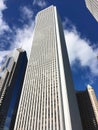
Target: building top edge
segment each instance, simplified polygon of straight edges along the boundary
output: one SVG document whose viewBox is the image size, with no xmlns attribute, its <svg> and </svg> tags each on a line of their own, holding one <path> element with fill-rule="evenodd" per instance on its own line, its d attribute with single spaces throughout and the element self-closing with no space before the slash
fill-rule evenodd
<svg viewBox="0 0 98 130">
<path fill-rule="evenodd" d="M 92 85 L 91 87 L 88 83 L 87 88 L 88 89 L 92 89 Z"/>
<path fill-rule="evenodd" d="M 36 14 L 38 15 L 43 12 L 47 10 L 52 8 L 56 8 L 56 6 L 52 5 L 50 6 L 46 7 L 48 8 L 43 9 Z"/>
</svg>

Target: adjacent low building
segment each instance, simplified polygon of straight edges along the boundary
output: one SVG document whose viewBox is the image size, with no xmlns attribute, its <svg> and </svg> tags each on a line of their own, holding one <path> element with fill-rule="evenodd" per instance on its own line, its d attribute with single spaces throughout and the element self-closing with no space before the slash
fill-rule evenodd
<svg viewBox="0 0 98 130">
<path fill-rule="evenodd" d="M 16 49 L 7 56 L 4 63 L 1 67 L 0 74 L 0 130 L 13 130 L 13 128 L 15 120 L 18 104 L 21 91 L 22 87 L 22 85 L 26 68 L 27 63 L 27 59 L 26 52 L 20 48 L 18 49 Z"/>
<path fill-rule="evenodd" d="M 82 124 L 83 128 L 83 130 L 98 130 L 98 102 L 93 88 L 89 85 L 88 85 L 86 90 L 84 91 L 80 91 L 76 93 L 77 97 L 78 104 L 81 117 Z"/>
</svg>

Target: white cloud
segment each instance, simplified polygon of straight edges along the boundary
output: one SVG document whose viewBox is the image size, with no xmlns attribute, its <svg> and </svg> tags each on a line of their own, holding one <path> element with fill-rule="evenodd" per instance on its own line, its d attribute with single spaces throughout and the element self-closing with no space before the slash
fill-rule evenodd
<svg viewBox="0 0 98 130">
<path fill-rule="evenodd" d="M 8 50 L 6 51 L 0 51 L 0 65 L 1 65 L 3 60 L 5 56 L 9 54 L 11 52 Z"/>
<path fill-rule="evenodd" d="M 90 70 L 92 74 L 97 75 L 98 75 L 98 61 L 97 57 L 98 53 L 98 49 L 93 49 L 93 45 L 92 47 L 90 41 L 84 38 L 84 39 L 80 37 L 79 33 L 76 30 L 74 26 L 74 29 L 70 30 L 71 31 L 67 30 L 64 30 L 65 36 L 66 41 L 67 45 L 68 52 L 71 65 L 74 65 L 74 62 L 75 64 L 77 59 L 80 63 L 81 67 L 89 67 Z"/>
<path fill-rule="evenodd" d="M 20 8 L 22 15 L 22 20 L 28 20 L 26 19 L 31 20 L 33 18 L 34 14 L 34 12 L 25 6 Z"/>
<path fill-rule="evenodd" d="M 33 34 L 34 22 L 30 23 L 28 24 L 30 25 L 26 25 L 21 29 L 17 29 L 16 31 L 16 35 L 14 36 L 14 40 L 10 47 L 10 50 L 8 51 L 0 51 L 0 66 L 2 64 L 2 60 L 3 60 L 5 56 L 9 54 L 9 52 L 15 48 L 21 48 L 25 50 L 26 50 L 28 58 L 29 58 L 30 53 L 32 44 L 33 36 Z"/>
<path fill-rule="evenodd" d="M 4 33 L 4 31 L 6 31 L 10 30 L 9 27 L 5 21 L 4 22 L 3 15 L 3 11 L 7 8 L 4 0 L 0 0 L 0 35 Z"/>
<path fill-rule="evenodd" d="M 7 8 L 5 2 L 5 0 L 0 0 L 0 35 L 2 35 L 4 31 L 6 31 L 10 30 L 9 27 L 5 21 L 4 22 L 3 15 L 3 11 Z M 2 61 L 4 58 L 9 52 L 10 51 L 0 51 L 0 66 L 2 62 Z M 1 49 L 4 47 L 4 43 L 0 43 L 0 48 L 1 46 L 0 50 Z"/>
<path fill-rule="evenodd" d="M 5 6 L 4 0 L 0 0 L 0 11 L 4 10 L 5 8 L 6 10 L 6 4 Z"/>
<path fill-rule="evenodd" d="M 26 24 L 21 28 L 19 28 L 13 27 L 15 31 L 14 33 L 15 35 L 13 37 L 13 41 L 14 42 L 10 43 L 10 49 L 8 50 L 13 50 L 14 48 L 18 48 L 20 47 L 24 49 L 25 51 L 26 49 L 27 55 L 29 58 L 32 43 L 33 37 L 34 21 L 35 20 L 31 20 L 34 18 L 34 12 L 25 6 L 23 7 L 21 7 L 21 13 L 22 11 L 21 16 L 21 20 L 26 20 L 28 17 L 28 23 Z M 6 55 L 7 55 L 9 51 L 0 51 L 0 66 L 2 62 L 2 61 Z M 1 27 L 0 27 L 0 34 L 1 32 L 1 28 L 2 28 L 2 31 L 6 30 L 8 26 L 8 30 L 9 29 L 8 25 L 4 23 L 6 22 L 0 17 L 1 22 L 2 20 L 2 27 Z M 6 10 L 6 6 L 3 0 L 2 3 L 0 0 L 0 9 L 1 13 L 0 11 L 1 15 L 0 16 L 4 17 L 3 16 L 2 12 L 5 8 Z M 2 47 L 3 49 L 5 45 L 0 43 L 1 46 L 2 44 Z M 1 25 L 0 23 L 0 26 L 1 26 Z"/>
<path fill-rule="evenodd" d="M 34 0 L 33 5 L 36 5 L 40 7 L 41 8 L 43 8 L 47 6 L 47 2 L 44 0 Z"/>
<path fill-rule="evenodd" d="M 28 23 L 23 26 L 23 28 L 15 28 L 16 32 L 16 35 L 14 36 L 14 40 L 10 48 L 11 49 L 16 48 L 20 48 L 20 47 L 25 50 L 26 50 L 27 54 L 28 58 L 29 57 L 32 43 L 33 37 L 34 22 L 34 20 L 32 20 L 34 14 L 33 11 L 26 7 L 22 7 L 21 10 L 22 10 L 22 14 L 20 15 L 24 16 L 22 15 L 26 16 L 23 18 L 23 17 L 21 18 L 25 20 L 25 18 L 26 20 L 28 16 Z"/>
<path fill-rule="evenodd" d="M 27 55 L 29 58 L 32 43 L 33 38 L 33 34 L 34 22 L 32 21 L 33 22 L 28 24 L 30 25 L 26 25 L 21 29 L 17 29 L 16 34 L 14 38 L 14 44 L 12 44 L 11 49 L 15 48 L 19 48 L 20 47 L 24 49 L 25 51 L 26 49 Z"/>
<path fill-rule="evenodd" d="M 13 50 L 15 48 L 19 48 L 20 47 L 24 49 L 25 51 L 26 49 L 27 55 L 29 58 L 32 43 L 33 35 L 34 21 L 32 20 L 33 14 L 33 12 L 31 15 L 31 10 L 26 7 L 23 7 L 23 9 L 21 8 L 23 10 L 25 10 L 25 13 L 23 11 L 23 16 L 24 14 L 26 15 L 30 15 L 28 20 L 28 24 L 24 25 L 23 28 L 16 28 L 14 27 L 15 32 L 15 36 L 13 36 L 13 41 L 10 46 L 10 49 L 9 51 L 0 51 L 0 66 L 2 62 L 2 61 L 6 55 L 10 52 L 10 50 Z M 5 44 L 2 44 L 2 48 L 3 46 Z M 24 17 L 25 20 L 27 17 Z M 32 14 L 32 18 L 31 16 Z"/>
</svg>

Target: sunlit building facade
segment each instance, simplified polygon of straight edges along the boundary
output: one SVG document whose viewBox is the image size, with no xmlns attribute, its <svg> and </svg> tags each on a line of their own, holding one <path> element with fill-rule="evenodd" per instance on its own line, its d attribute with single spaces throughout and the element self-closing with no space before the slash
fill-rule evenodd
<svg viewBox="0 0 98 130">
<path fill-rule="evenodd" d="M 98 22 L 98 0 L 85 0 L 86 6 L 92 15 L 93 15 L 97 22 Z"/>
<path fill-rule="evenodd" d="M 34 33 L 32 47 L 29 61 L 28 63 L 25 77 L 22 91 L 17 115 L 14 130 L 82 130 L 79 112 L 77 104 L 76 99 L 75 91 L 74 91 L 72 78 L 70 68 L 64 37 L 64 35 L 60 19 L 57 13 L 56 7 L 52 6 L 49 7 L 39 12 L 36 17 Z"/>
</svg>

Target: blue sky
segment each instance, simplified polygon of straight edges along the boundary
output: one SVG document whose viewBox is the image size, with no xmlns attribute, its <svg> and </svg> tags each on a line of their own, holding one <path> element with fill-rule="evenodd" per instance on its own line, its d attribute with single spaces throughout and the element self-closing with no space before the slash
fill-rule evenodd
<svg viewBox="0 0 98 130">
<path fill-rule="evenodd" d="M 85 5 L 85 1 L 83 0 L 74 0 L 76 1 L 70 0 L 20 0 L 0 0 L 0 64 L 2 64 L 2 61 L 5 56 L 6 55 L 12 50 L 15 48 L 19 47 L 23 47 L 27 52 L 29 57 L 30 50 L 32 43 L 33 35 L 34 23 L 37 12 L 49 6 L 50 5 L 55 5 L 57 8 L 61 18 L 64 30 L 65 37 L 67 45 L 70 62 L 71 66 L 74 83 L 76 89 L 80 90 L 84 90 L 88 84 L 92 85 L 94 88 L 98 98 L 98 61 L 97 57 L 98 53 L 98 24 L 88 10 Z"/>
</svg>

